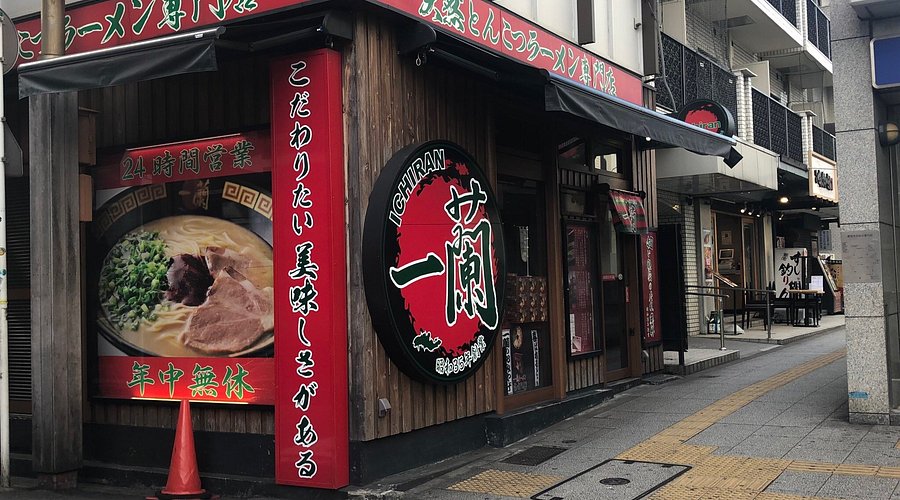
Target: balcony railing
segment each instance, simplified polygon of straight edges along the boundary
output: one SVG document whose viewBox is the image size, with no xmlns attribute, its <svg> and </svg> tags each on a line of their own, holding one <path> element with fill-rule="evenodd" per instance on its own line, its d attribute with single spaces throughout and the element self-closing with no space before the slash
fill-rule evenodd
<svg viewBox="0 0 900 500">
<path fill-rule="evenodd" d="M 807 0 L 807 39 L 815 46 L 829 59 L 831 59 L 830 44 L 830 21 L 816 4 L 813 0 Z"/>
<path fill-rule="evenodd" d="M 729 70 L 718 65 L 709 59 L 686 47 L 667 35 L 662 34 L 662 50 L 666 73 L 666 80 L 673 95 L 672 98 L 661 81 L 657 86 L 657 104 L 673 110 L 681 109 L 685 104 L 697 99 L 710 99 L 721 103 L 737 120 L 737 90 L 734 76 Z"/>
<path fill-rule="evenodd" d="M 798 26 L 797 17 L 796 4 L 795 0 L 767 0 L 771 5 L 789 21 L 795 26 Z"/>
<path fill-rule="evenodd" d="M 802 125 L 802 117 L 754 88 L 752 94 L 753 134 L 754 143 L 781 155 L 783 159 L 793 160 L 799 164 L 803 164 Z"/>
<path fill-rule="evenodd" d="M 813 151 L 826 157 L 836 162 L 836 141 L 835 136 L 820 128 L 813 125 L 812 129 Z"/>
</svg>

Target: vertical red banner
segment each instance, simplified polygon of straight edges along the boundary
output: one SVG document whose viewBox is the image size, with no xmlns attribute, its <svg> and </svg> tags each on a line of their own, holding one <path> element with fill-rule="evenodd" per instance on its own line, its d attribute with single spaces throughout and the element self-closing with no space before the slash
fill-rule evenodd
<svg viewBox="0 0 900 500">
<path fill-rule="evenodd" d="M 655 343 L 662 340 L 661 333 L 660 302 L 658 284 L 657 244 L 656 233 L 652 232 L 641 235 L 640 240 L 642 287 L 643 331 L 644 343 Z"/>
<path fill-rule="evenodd" d="M 276 435 L 276 482 L 280 484 L 335 489 L 349 484 L 348 368 L 347 363 L 345 218 L 340 54 L 329 50 L 320 50 L 274 60 L 270 69 L 272 106 L 273 192 L 275 211 L 273 222 L 275 290 Z"/>
</svg>

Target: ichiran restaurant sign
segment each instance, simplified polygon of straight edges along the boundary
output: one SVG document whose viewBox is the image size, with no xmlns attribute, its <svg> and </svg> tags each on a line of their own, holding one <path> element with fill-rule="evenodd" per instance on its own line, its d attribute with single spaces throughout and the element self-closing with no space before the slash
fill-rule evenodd
<svg viewBox="0 0 900 500">
<path fill-rule="evenodd" d="M 736 131 L 736 123 L 732 115 L 729 110 L 720 104 L 714 101 L 703 99 L 699 99 L 691 102 L 685 105 L 677 114 L 677 118 L 688 123 L 708 131 L 730 137 L 735 135 Z"/>
<path fill-rule="evenodd" d="M 365 286 L 368 305 L 378 335 L 389 356 L 404 372 L 417 380 L 434 383 L 453 383 L 470 377 L 485 360 L 499 328 L 504 300 L 505 282 L 504 248 L 498 208 L 487 178 L 471 156 L 454 143 L 433 141 L 404 148 L 389 161 L 373 188 L 366 217 L 363 237 Z"/>
</svg>

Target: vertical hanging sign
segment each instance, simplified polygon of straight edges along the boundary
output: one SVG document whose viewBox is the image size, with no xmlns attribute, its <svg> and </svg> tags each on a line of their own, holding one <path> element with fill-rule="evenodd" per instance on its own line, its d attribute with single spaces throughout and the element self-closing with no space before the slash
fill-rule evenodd
<svg viewBox="0 0 900 500">
<path fill-rule="evenodd" d="M 349 457 L 346 303 L 346 274 L 342 120 L 341 105 L 340 55 L 327 49 L 275 60 L 271 66 L 272 93 L 271 131 L 273 155 L 275 307 L 276 417 L 276 482 L 280 484 L 335 489 L 349 484 Z"/>
<path fill-rule="evenodd" d="M 645 343 L 654 343 L 662 340 L 659 328 L 661 324 L 660 315 L 660 306 L 657 274 L 658 268 L 657 259 L 656 232 L 650 232 L 640 236 L 640 245 L 642 268 L 643 313 L 644 339 Z"/>
</svg>

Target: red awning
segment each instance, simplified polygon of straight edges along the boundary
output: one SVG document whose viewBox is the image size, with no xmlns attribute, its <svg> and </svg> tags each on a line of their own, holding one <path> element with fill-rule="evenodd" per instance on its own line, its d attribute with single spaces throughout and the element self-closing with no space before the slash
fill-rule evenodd
<svg viewBox="0 0 900 500">
<path fill-rule="evenodd" d="M 612 203 L 610 207 L 614 216 L 614 220 L 617 230 L 624 233 L 637 234 L 647 233 L 648 229 L 646 215 L 641 196 L 623 191 L 614 190 L 610 190 L 609 195 Z"/>
</svg>

